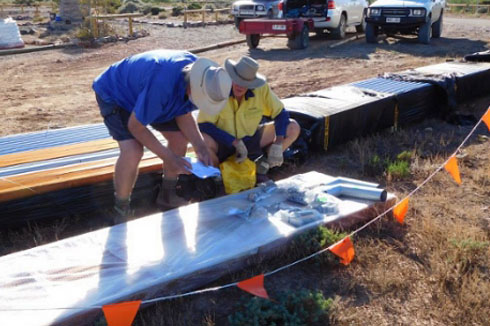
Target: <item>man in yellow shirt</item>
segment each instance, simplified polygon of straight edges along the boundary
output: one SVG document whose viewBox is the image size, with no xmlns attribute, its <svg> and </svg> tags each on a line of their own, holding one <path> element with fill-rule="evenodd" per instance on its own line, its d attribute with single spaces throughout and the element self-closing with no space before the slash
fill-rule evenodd
<svg viewBox="0 0 490 326">
<path fill-rule="evenodd" d="M 200 111 L 198 117 L 199 128 L 210 151 L 212 161 L 215 166 L 235 153 L 237 162 L 242 162 L 248 157 L 253 160 L 259 158 L 264 152 L 268 153 L 257 161 L 257 181 L 260 182 L 266 179 L 265 175 L 270 168 L 283 165 L 283 152 L 298 138 L 300 131 L 300 126 L 296 121 L 291 119 L 283 104 L 267 83 L 265 77 L 257 73 L 259 66 L 255 60 L 244 55 L 238 62 L 229 59 L 225 60 L 225 68 L 232 80 L 232 90 L 225 107 L 219 114 L 213 116 Z M 262 120 L 264 116 L 274 121 L 263 124 Z"/>
</svg>

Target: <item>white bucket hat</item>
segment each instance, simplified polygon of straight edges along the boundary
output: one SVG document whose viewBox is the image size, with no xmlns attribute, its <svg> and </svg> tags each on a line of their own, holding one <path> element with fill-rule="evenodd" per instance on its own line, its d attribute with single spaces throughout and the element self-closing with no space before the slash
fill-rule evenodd
<svg viewBox="0 0 490 326">
<path fill-rule="evenodd" d="M 225 64 L 225 68 L 228 73 L 233 81 L 240 86 L 252 89 L 262 86 L 266 83 L 266 78 L 262 75 L 257 73 L 259 66 L 258 62 L 251 58 L 247 56 L 242 56 L 238 62 L 236 62 L 230 59 L 226 59 Z"/>
<path fill-rule="evenodd" d="M 191 89 L 190 99 L 194 105 L 207 114 L 214 116 L 218 114 L 224 107 L 229 97 L 232 83 L 228 73 L 216 63 L 206 58 L 198 58 L 193 64 L 190 71 L 190 91 Z"/>
</svg>

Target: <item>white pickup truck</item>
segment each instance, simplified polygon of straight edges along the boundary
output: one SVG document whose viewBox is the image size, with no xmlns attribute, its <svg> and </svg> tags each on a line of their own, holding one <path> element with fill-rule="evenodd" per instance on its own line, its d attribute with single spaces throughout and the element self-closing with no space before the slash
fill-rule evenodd
<svg viewBox="0 0 490 326">
<path fill-rule="evenodd" d="M 417 33 L 418 37 L 418 42 L 425 44 L 429 44 L 431 38 L 439 38 L 442 32 L 443 16 L 445 4 L 445 0 L 378 0 L 371 4 L 367 10 L 365 35 L 367 43 L 376 43 L 378 34 L 383 32 L 388 35 L 392 35 L 396 33 L 409 34 Z"/>
<path fill-rule="evenodd" d="M 290 18 L 303 17 L 312 18 L 314 22 L 314 29 L 317 34 L 323 34 L 324 30 L 328 30 L 333 37 L 337 39 L 343 39 L 346 34 L 346 28 L 349 26 L 356 26 L 356 31 L 360 33 L 364 31 L 364 14 L 368 4 L 367 0 L 283 0 L 282 6 L 284 18 Z"/>
</svg>

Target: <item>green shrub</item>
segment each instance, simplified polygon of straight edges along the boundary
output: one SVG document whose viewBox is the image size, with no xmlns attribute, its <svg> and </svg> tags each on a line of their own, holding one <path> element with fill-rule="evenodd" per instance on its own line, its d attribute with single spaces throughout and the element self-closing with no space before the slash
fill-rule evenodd
<svg viewBox="0 0 490 326">
<path fill-rule="evenodd" d="M 151 7 L 150 11 L 152 15 L 158 15 L 160 12 L 160 8 L 158 7 Z"/>
<path fill-rule="evenodd" d="M 144 15 L 148 15 L 151 11 L 151 7 L 152 8 L 150 5 L 147 5 L 143 6 L 142 10 L 141 10 Z"/>
<path fill-rule="evenodd" d="M 412 151 L 404 151 L 398 154 L 396 159 L 400 161 L 403 161 L 410 162 L 411 159 L 413 154 Z"/>
<path fill-rule="evenodd" d="M 256 297 L 240 302 L 238 306 L 239 310 L 232 315 L 228 316 L 229 326 L 266 326 L 281 325 L 298 326 L 302 325 L 315 326 L 324 326 L 329 324 L 328 314 L 333 301 L 331 298 L 326 299 L 320 291 L 311 291 L 303 289 L 295 292 L 285 292 L 277 294 L 278 302 L 277 303 L 264 299 Z"/>
<path fill-rule="evenodd" d="M 320 227 L 313 229 L 302 234 L 293 239 L 292 246 L 299 257 L 304 257 L 318 251 L 339 241 L 345 237 L 347 233 L 336 232 L 325 227 L 321 226 Z M 329 264 L 338 261 L 330 254 L 324 253 L 314 258 L 317 263 L 325 263 Z"/>
<path fill-rule="evenodd" d="M 402 179 L 406 178 L 411 175 L 410 174 L 410 163 L 406 161 L 398 161 L 397 159 L 397 161 L 390 163 L 387 168 L 387 174 L 390 176 L 395 179 Z"/>
<path fill-rule="evenodd" d="M 174 17 L 180 16 L 183 13 L 184 9 L 183 7 L 179 6 L 175 7 L 174 8 L 173 6 L 171 15 Z"/>
<path fill-rule="evenodd" d="M 35 0 L 15 0 L 14 3 L 18 5 L 32 6 L 35 2 Z"/>
<path fill-rule="evenodd" d="M 198 10 L 202 8 L 203 7 L 199 4 L 194 2 L 190 4 L 187 7 L 188 10 Z"/>
<path fill-rule="evenodd" d="M 140 10 L 140 5 L 136 3 L 130 2 L 126 2 L 125 4 L 118 9 L 118 13 L 130 13 L 139 12 Z"/>
</svg>

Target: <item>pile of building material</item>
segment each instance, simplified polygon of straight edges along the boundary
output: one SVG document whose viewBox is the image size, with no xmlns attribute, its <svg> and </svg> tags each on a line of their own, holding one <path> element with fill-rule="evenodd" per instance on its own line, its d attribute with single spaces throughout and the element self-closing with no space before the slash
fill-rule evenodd
<svg viewBox="0 0 490 326">
<path fill-rule="evenodd" d="M 155 214 L 114 226 L 9 255 L 0 258 L 0 319 L 3 325 L 41 326 L 46 325 L 84 325 L 90 323 L 102 310 L 93 307 L 130 300 L 144 300 L 183 292 L 203 286 L 226 274 L 243 268 L 254 255 L 266 257 L 287 245 L 293 237 L 315 227 L 325 224 L 342 228 L 346 228 L 374 217 L 395 203 L 396 198 L 374 184 L 352 179 L 336 178 L 316 172 L 309 172 L 240 193 L 209 200 L 161 213 Z M 18 309 L 28 309 L 19 313 Z"/>
<path fill-rule="evenodd" d="M 24 47 L 24 43 L 21 37 L 19 29 L 17 25 L 16 21 L 11 18 L 7 18 L 5 19 L 0 19 L 0 49 L 20 48 Z"/>
<path fill-rule="evenodd" d="M 86 126 L 46 131 L 0 138 L 0 208 L 3 213 L 0 218 L 0 225 L 16 224 L 45 217 L 63 217 L 91 212 L 98 209 L 106 209 L 112 205 L 113 196 L 112 179 L 113 167 L 118 155 L 117 143 L 112 141 L 103 123 Z M 450 102 L 458 103 L 470 98 L 490 94 L 490 63 L 464 63 L 448 62 L 398 73 L 325 89 L 284 99 L 285 106 L 311 137 L 309 144 L 311 150 L 326 150 L 357 137 L 362 137 L 386 128 L 401 126 L 434 115 L 444 116 L 452 112 Z M 147 150 L 140 166 L 140 175 L 133 193 L 134 207 L 150 205 L 155 198 L 161 178 L 161 160 Z"/>
</svg>

